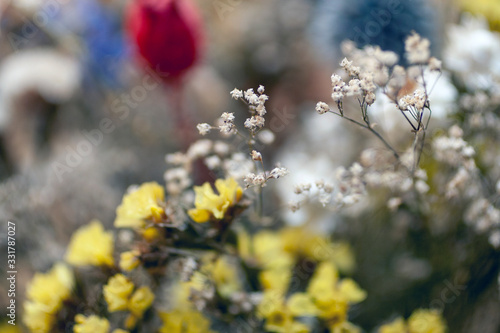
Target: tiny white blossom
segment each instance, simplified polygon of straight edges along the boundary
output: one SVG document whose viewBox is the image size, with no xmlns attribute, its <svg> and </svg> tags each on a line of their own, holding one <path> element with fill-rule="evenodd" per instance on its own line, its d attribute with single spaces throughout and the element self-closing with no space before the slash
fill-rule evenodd
<svg viewBox="0 0 500 333">
<path fill-rule="evenodd" d="M 233 122 L 235 118 L 233 113 L 224 112 L 221 116 L 222 120 L 225 122 Z"/>
<path fill-rule="evenodd" d="M 263 94 L 265 90 L 265 87 L 263 85 L 259 85 L 258 90 L 257 90 L 259 94 Z"/>
<path fill-rule="evenodd" d="M 405 46 L 406 56 L 410 64 L 420 64 L 425 63 L 429 60 L 430 56 L 430 41 L 425 38 L 421 38 L 417 33 L 413 32 L 413 34 L 407 38 L 405 42 Z"/>
<path fill-rule="evenodd" d="M 243 92 L 241 90 L 234 88 L 236 89 L 233 89 L 230 93 L 232 98 L 236 99 L 236 100 L 243 97 Z"/>
<path fill-rule="evenodd" d="M 201 123 L 197 125 L 197 128 L 200 134 L 204 136 L 205 135 L 209 133 L 211 129 L 211 126 L 207 123 Z"/>
<path fill-rule="evenodd" d="M 431 57 L 429 60 L 429 69 L 432 71 L 441 71 L 442 67 L 442 61 L 434 57 Z"/>
<path fill-rule="evenodd" d="M 257 161 L 262 161 L 262 157 L 261 153 L 256 151 L 257 150 L 252 150 L 251 154 L 252 160 Z"/>
<path fill-rule="evenodd" d="M 329 104 L 327 104 L 323 102 L 318 102 L 316 105 L 316 110 L 319 114 L 323 114 L 327 113 L 330 109 L 328 105 Z"/>
<path fill-rule="evenodd" d="M 221 164 L 221 160 L 217 155 L 213 155 L 206 158 L 205 159 L 205 163 L 207 167 L 211 170 L 212 170 L 220 166 Z"/>
<path fill-rule="evenodd" d="M 285 168 L 283 167 L 275 167 L 270 173 L 270 177 L 277 179 L 277 178 L 285 176 L 290 172 Z"/>
</svg>

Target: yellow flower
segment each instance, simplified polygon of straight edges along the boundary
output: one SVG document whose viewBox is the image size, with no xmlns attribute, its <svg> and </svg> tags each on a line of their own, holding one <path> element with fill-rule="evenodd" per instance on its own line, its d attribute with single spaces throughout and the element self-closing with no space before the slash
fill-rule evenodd
<svg viewBox="0 0 500 333">
<path fill-rule="evenodd" d="M 81 314 L 77 314 L 75 317 L 75 321 L 76 323 L 73 329 L 73 333 L 108 333 L 110 328 L 110 324 L 108 320 L 94 315 L 87 317 Z"/>
<path fill-rule="evenodd" d="M 154 300 L 154 295 L 148 286 L 144 286 L 137 289 L 132 296 L 129 301 L 128 308 L 134 316 L 141 318 L 144 312 L 150 307 Z"/>
<path fill-rule="evenodd" d="M 97 220 L 93 220 L 87 225 L 82 227 L 75 232 L 72 237 L 66 255 L 66 261 L 71 264 L 76 266 L 93 265 L 97 266 L 102 265 L 112 266 L 114 264 L 113 255 L 113 248 L 114 244 L 112 232 L 106 232 L 101 223 Z"/>
<path fill-rule="evenodd" d="M 379 329 L 378 333 L 442 333 L 446 332 L 446 325 L 440 313 L 436 310 L 416 309 L 408 319 L 406 323 L 403 318 L 399 318 L 388 324 L 382 325 Z"/>
<path fill-rule="evenodd" d="M 120 260 L 119 264 L 120 268 L 124 271 L 130 271 L 136 268 L 140 263 L 139 257 L 140 253 L 139 251 L 135 250 L 133 251 L 127 251 L 120 254 Z"/>
<path fill-rule="evenodd" d="M 319 264 L 311 279 L 305 294 L 299 294 L 300 298 L 292 303 L 294 313 L 306 312 L 313 313 L 311 305 L 313 304 L 316 309 L 315 313 L 327 323 L 331 332 L 358 332 L 359 329 L 347 321 L 347 314 L 350 304 L 360 302 L 366 298 L 366 292 L 361 289 L 353 280 L 347 279 L 339 280 L 338 272 L 333 263 L 327 261 Z"/>
<path fill-rule="evenodd" d="M 212 187 L 208 182 L 203 184 L 202 186 L 195 186 L 194 188 L 196 196 L 195 201 L 195 208 L 188 211 L 189 216 L 196 222 L 201 223 L 206 222 L 212 217 L 219 220 L 223 219 L 228 209 L 240 200 L 242 196 L 243 190 L 233 178 L 229 178 L 227 179 L 217 179 L 215 184 L 218 194 L 215 194 Z"/>
<path fill-rule="evenodd" d="M 446 330 L 446 326 L 443 319 L 438 311 L 432 310 L 418 309 L 412 313 L 412 314 L 408 319 L 408 325 L 409 333 L 444 333 Z"/>
<path fill-rule="evenodd" d="M 317 234 L 309 230 L 305 227 L 288 227 L 290 228 L 285 228 L 280 231 L 280 237 L 282 240 L 283 248 L 286 252 L 290 253 L 296 257 L 304 257 L 312 259 L 318 262 L 323 261 L 331 261 L 343 272 L 349 272 L 353 270 L 355 265 L 354 256 L 348 244 L 332 242 L 326 237 Z"/>
<path fill-rule="evenodd" d="M 128 300 L 134 288 L 134 284 L 123 275 L 121 274 L 117 274 L 109 279 L 108 283 L 103 288 L 104 297 L 108 305 L 108 309 L 110 312 L 121 311 L 127 310 L 128 304 Z"/>
<path fill-rule="evenodd" d="M 242 289 L 241 283 L 234 262 L 231 262 L 227 256 L 219 256 L 215 259 L 213 254 L 209 254 L 203 258 L 203 263 L 201 271 L 211 277 L 215 284 L 219 293 L 224 297 L 228 297 L 233 293 Z"/>
<path fill-rule="evenodd" d="M 159 330 L 160 333 L 214 333 L 210 328 L 211 323 L 209 319 L 202 314 L 197 311 L 193 310 L 179 310 L 178 309 L 168 312 L 160 312 L 159 315 L 163 322 L 163 326 Z"/>
<path fill-rule="evenodd" d="M 56 319 L 55 314 L 47 311 L 47 307 L 42 304 L 28 301 L 24 303 L 24 313 L 23 322 L 29 329 L 32 332 L 46 333 L 51 331 Z"/>
<path fill-rule="evenodd" d="M 264 291 L 262 302 L 258 305 L 257 312 L 258 316 L 265 319 L 265 329 L 268 331 L 283 333 L 306 333 L 310 331 L 308 326 L 300 322 L 295 320 L 296 310 L 304 310 L 308 313 L 303 313 L 303 315 L 312 315 L 309 311 L 312 308 L 307 305 L 298 305 L 304 301 L 300 295 L 293 296 L 286 302 L 282 293 L 274 290 Z"/>
<path fill-rule="evenodd" d="M 391 323 L 383 325 L 379 328 L 379 333 L 407 333 L 407 326 L 404 319 L 400 317 L 391 322 Z"/>
<path fill-rule="evenodd" d="M 129 331 L 121 329 L 115 329 L 111 332 L 114 333 L 129 333 Z"/>
<path fill-rule="evenodd" d="M 49 332 L 54 324 L 57 312 L 61 309 L 63 301 L 70 298 L 74 282 L 73 272 L 64 264 L 58 263 L 47 273 L 36 273 L 32 280 L 28 285 L 26 294 L 27 300 L 24 305 L 25 314 L 23 320 L 27 327 L 34 332 Z"/>
<path fill-rule="evenodd" d="M 273 270 L 277 269 L 288 270 L 294 265 L 294 258 L 288 253 L 283 250 L 283 243 L 278 233 L 263 231 L 258 233 L 251 237 L 244 231 L 238 231 L 238 252 L 243 259 L 251 265 Z"/>
<path fill-rule="evenodd" d="M 264 270 L 260 272 L 258 277 L 261 285 L 264 290 L 272 290 L 279 291 L 284 294 L 287 290 L 291 279 L 292 274 L 291 269 L 282 269 L 278 268 L 276 269 L 270 269 Z"/>
<path fill-rule="evenodd" d="M 0 324 L 0 332 L 5 333 L 22 333 L 21 329 L 19 325 L 12 325 L 7 322 L 4 322 Z"/>
<path fill-rule="evenodd" d="M 140 187 L 131 193 L 125 195 L 120 206 L 116 209 L 117 217 L 113 225 L 118 228 L 141 228 L 145 226 L 145 220 L 151 219 L 154 221 L 161 221 L 164 213 L 164 208 L 162 207 L 165 197 L 164 188 L 155 182 L 143 183 Z"/>
</svg>

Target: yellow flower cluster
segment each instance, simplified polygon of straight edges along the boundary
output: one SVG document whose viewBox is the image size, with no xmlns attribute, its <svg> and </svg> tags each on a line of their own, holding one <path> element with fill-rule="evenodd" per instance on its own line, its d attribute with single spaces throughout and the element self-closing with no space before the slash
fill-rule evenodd
<svg viewBox="0 0 500 333">
<path fill-rule="evenodd" d="M 92 315 L 87 317 L 81 314 L 77 314 L 75 317 L 75 325 L 73 328 L 73 333 L 109 333 L 110 328 L 110 324 L 108 320 L 104 318 L 99 317 L 95 315 Z M 111 333 L 128 333 L 128 331 L 121 329 L 114 329 Z"/>
<path fill-rule="evenodd" d="M 175 306 L 169 311 L 160 312 L 159 315 L 163 322 L 163 324 L 159 331 L 161 333 L 215 333 L 210 330 L 211 321 L 196 309 L 190 300 L 191 291 L 193 290 L 200 291 L 204 289 L 208 281 L 206 276 L 199 272 L 195 272 L 190 281 L 186 282 L 180 282 L 172 288 L 173 292 L 172 302 Z"/>
<path fill-rule="evenodd" d="M 125 195 L 120 206 L 116 209 L 117 218 L 115 219 L 114 226 L 118 228 L 133 228 L 137 229 L 144 228 L 146 224 L 146 220 L 151 220 L 154 222 L 162 222 L 165 212 L 164 208 L 165 194 L 164 188 L 155 182 L 150 182 L 143 184 L 134 191 Z"/>
<path fill-rule="evenodd" d="M 199 223 L 207 222 L 212 218 L 219 220 L 224 218 L 229 208 L 233 206 L 241 199 L 243 192 L 242 188 L 238 184 L 232 177 L 227 179 L 217 179 L 215 182 L 215 187 L 219 194 L 215 193 L 212 187 L 208 182 L 203 184 L 202 186 L 195 186 L 194 189 L 196 195 L 195 200 L 195 209 L 189 209 L 188 214 L 192 220 Z"/>
<path fill-rule="evenodd" d="M 127 251 L 120 254 L 120 260 L 119 264 L 120 268 L 124 271 L 131 271 L 139 266 L 140 262 L 139 258 L 140 252 L 136 250 L 131 250 L 133 251 Z"/>
<path fill-rule="evenodd" d="M 55 322 L 57 313 L 61 309 L 63 301 L 69 299 L 71 295 L 74 282 L 74 277 L 72 272 L 65 264 L 57 263 L 48 273 L 36 273 L 32 280 L 28 285 L 26 294 L 27 300 L 24 305 L 24 323 L 31 331 L 40 333 L 51 332 Z"/>
<path fill-rule="evenodd" d="M 66 255 L 66 261 L 75 266 L 82 266 L 89 265 L 98 266 L 102 265 L 109 266 L 114 266 L 113 252 L 114 242 L 112 233 L 105 231 L 101 223 L 97 220 L 93 220 L 87 225 L 77 230 L 72 237 Z"/>
<path fill-rule="evenodd" d="M 391 323 L 381 326 L 378 333 L 446 333 L 446 325 L 439 311 L 433 310 L 419 309 L 414 311 L 407 321 L 402 318 L 398 318 Z"/>
<path fill-rule="evenodd" d="M 209 276 L 214 283 L 220 295 L 224 297 L 228 297 L 235 292 L 242 290 L 241 280 L 236 269 L 234 263 L 230 261 L 230 257 L 226 256 L 218 256 L 212 253 L 208 253 L 203 259 L 202 262 L 201 272 Z"/>
<path fill-rule="evenodd" d="M 259 267 L 263 269 L 259 274 L 259 280 L 264 290 L 279 290 L 285 292 L 292 275 L 292 269 L 297 260 L 301 258 L 306 258 L 318 262 L 327 262 L 335 264 L 335 267 L 340 267 L 343 271 L 348 272 L 354 268 L 354 257 L 348 245 L 343 243 L 332 243 L 325 237 L 320 236 L 307 230 L 306 228 L 285 228 L 278 232 L 263 231 L 256 234 L 252 237 L 242 230 L 238 234 L 238 253 L 249 265 Z"/>
<path fill-rule="evenodd" d="M 135 286 L 131 281 L 122 274 L 117 274 L 110 278 L 108 282 L 103 288 L 104 297 L 108 305 L 109 312 L 124 311 L 130 311 L 130 315 L 127 320 L 126 324 L 127 328 L 133 328 L 135 325 L 137 320 L 141 318 L 146 310 L 151 306 L 154 300 L 154 295 L 149 287 L 145 286 L 138 288 L 134 291 Z"/>
<path fill-rule="evenodd" d="M 257 309 L 259 317 L 266 319 L 265 329 L 269 331 L 281 333 L 306 333 L 310 331 L 308 326 L 296 320 L 295 317 L 300 316 L 311 316 L 315 315 L 314 309 L 310 307 L 310 305 L 303 304 L 303 306 L 299 308 L 299 312 L 296 311 L 297 303 L 302 301 L 293 295 L 286 301 L 281 291 L 269 290 L 263 293 L 263 298 Z M 308 306 L 309 306 L 308 310 L 312 310 L 309 312 L 305 311 Z"/>
<path fill-rule="evenodd" d="M 307 327 L 300 323 L 295 321 L 293 317 L 304 316 L 314 316 L 319 318 L 324 321 L 329 328 L 331 332 L 359 332 L 358 328 L 347 321 L 347 314 L 350 305 L 363 301 L 366 297 L 366 293 L 351 279 L 346 278 L 339 280 L 338 271 L 332 262 L 322 262 L 318 265 L 305 293 L 294 293 L 285 302 L 283 296 L 283 289 L 269 289 L 265 292 L 264 300 L 259 306 L 259 315 L 266 319 L 266 329 L 278 332 L 308 332 Z"/>
</svg>

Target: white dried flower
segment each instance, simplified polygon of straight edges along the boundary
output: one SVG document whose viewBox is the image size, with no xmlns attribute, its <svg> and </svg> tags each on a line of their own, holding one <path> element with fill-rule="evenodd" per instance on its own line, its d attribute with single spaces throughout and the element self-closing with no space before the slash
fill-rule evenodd
<svg viewBox="0 0 500 333">
<path fill-rule="evenodd" d="M 259 85 L 258 89 L 257 90 L 259 94 L 263 94 L 265 90 L 265 87 L 263 85 Z"/>
<path fill-rule="evenodd" d="M 360 87 L 366 92 L 373 92 L 376 90 L 376 86 L 374 83 L 374 77 L 373 73 L 369 72 L 367 72 L 360 75 L 361 78 L 360 83 Z"/>
<path fill-rule="evenodd" d="M 432 71 L 438 71 L 440 72 L 442 68 L 442 61 L 434 57 L 431 57 L 429 60 L 429 69 Z"/>
<path fill-rule="evenodd" d="M 217 155 L 213 155 L 206 158 L 205 159 L 205 163 L 207 167 L 211 170 L 212 170 L 220 166 L 221 164 L 221 160 Z"/>
<path fill-rule="evenodd" d="M 302 189 L 304 191 L 309 191 L 311 189 L 312 185 L 309 183 L 303 183 L 299 185 Z"/>
<path fill-rule="evenodd" d="M 258 104 L 259 102 L 259 96 L 256 94 L 255 94 L 253 89 L 249 89 L 245 91 L 244 94 L 245 99 L 251 104 Z"/>
<path fill-rule="evenodd" d="M 340 76 L 336 74 L 332 74 L 331 78 L 332 86 L 333 87 L 340 85 L 344 82 L 343 81 L 341 77 L 342 76 Z"/>
<path fill-rule="evenodd" d="M 207 123 L 201 123 L 197 125 L 197 128 L 200 134 L 203 136 L 209 133 L 211 129 L 211 126 Z"/>
<path fill-rule="evenodd" d="M 234 128 L 235 130 L 235 126 L 233 123 L 229 122 L 224 122 L 223 124 L 219 125 L 219 129 L 221 133 L 226 134 L 231 134 L 235 133 Z"/>
<path fill-rule="evenodd" d="M 181 165 L 186 164 L 189 160 L 188 156 L 180 152 L 175 152 L 177 153 L 167 154 L 165 158 L 167 164 L 177 165 Z"/>
<path fill-rule="evenodd" d="M 318 199 L 319 201 L 322 205 L 324 207 L 330 203 L 332 198 L 331 194 L 325 192 L 321 192 Z"/>
<path fill-rule="evenodd" d="M 263 117 L 259 116 L 252 116 L 251 118 L 247 118 L 244 124 L 245 127 L 253 131 L 260 128 L 264 126 L 265 122 L 265 120 Z"/>
<path fill-rule="evenodd" d="M 463 130 L 457 125 L 453 125 L 449 130 L 448 132 L 450 136 L 451 137 L 455 138 L 459 138 L 463 137 Z"/>
<path fill-rule="evenodd" d="M 493 247 L 497 249 L 500 248 L 500 232 L 499 230 L 495 230 L 497 231 L 492 232 L 489 237 L 489 242 Z M 500 274 L 499 276 L 499 285 L 500 283 Z"/>
<path fill-rule="evenodd" d="M 268 95 L 264 94 L 262 94 L 258 97 L 259 103 L 263 104 L 269 99 Z"/>
<path fill-rule="evenodd" d="M 430 41 L 425 38 L 421 38 L 421 36 L 414 32 L 408 37 L 405 42 L 405 46 L 406 56 L 410 64 L 421 64 L 425 63 L 429 60 L 430 54 Z"/>
<path fill-rule="evenodd" d="M 213 146 L 213 149 L 216 154 L 221 155 L 223 156 L 228 154 L 230 150 L 230 148 L 228 144 L 222 141 L 216 141 Z"/>
<path fill-rule="evenodd" d="M 361 95 L 362 91 L 361 85 L 361 81 L 358 79 L 351 79 L 348 85 L 344 87 L 344 91 L 346 96 L 354 96 Z"/>
<path fill-rule="evenodd" d="M 233 89 L 230 93 L 232 98 L 237 99 L 235 100 L 242 98 L 243 96 L 243 92 L 241 90 L 234 88 L 236 89 Z"/>
<path fill-rule="evenodd" d="M 246 175 L 244 179 L 244 183 L 245 183 L 247 188 L 252 185 L 253 185 L 254 181 L 254 180 L 256 177 L 257 176 L 253 173 L 250 173 Z"/>
<path fill-rule="evenodd" d="M 325 184 L 324 189 L 325 192 L 330 194 L 331 193 L 333 192 L 334 188 L 335 187 L 331 184 Z"/>
<path fill-rule="evenodd" d="M 266 184 L 267 180 L 264 174 L 260 173 L 261 174 L 256 175 L 253 181 L 253 184 L 259 186 L 264 187 Z"/>
<path fill-rule="evenodd" d="M 393 66 L 398 62 L 399 58 L 397 54 L 391 51 L 383 51 L 378 47 L 377 47 L 374 54 L 376 59 L 381 63 L 386 66 L 392 67 Z"/>
<path fill-rule="evenodd" d="M 301 186 L 297 184 L 295 185 L 294 186 L 294 193 L 297 194 L 301 194 L 303 191 Z"/>
<path fill-rule="evenodd" d="M 393 197 L 395 198 L 390 198 L 387 203 L 387 206 L 390 211 L 396 211 L 398 208 L 402 203 L 402 199 L 398 197 Z"/>
<path fill-rule="evenodd" d="M 371 105 L 375 102 L 376 98 L 376 96 L 374 92 L 370 92 L 368 93 L 367 93 L 365 97 L 365 102 L 368 104 L 366 105 Z"/>
<path fill-rule="evenodd" d="M 267 112 L 265 106 L 263 104 L 259 104 L 256 108 L 256 111 L 259 116 L 263 117 Z"/>
<path fill-rule="evenodd" d="M 173 168 L 175 169 L 170 169 L 165 172 L 164 177 L 166 184 L 166 188 L 170 195 L 178 195 L 184 190 L 191 185 L 191 180 L 189 174 L 185 168 Z"/>
<path fill-rule="evenodd" d="M 233 113 L 224 112 L 221 116 L 222 120 L 225 122 L 233 122 L 235 118 Z"/>
<path fill-rule="evenodd" d="M 288 205 L 289 209 L 293 212 L 295 212 L 299 210 L 300 208 L 300 202 L 296 201 L 298 202 L 290 202 Z"/>
<path fill-rule="evenodd" d="M 316 110 L 319 114 L 323 114 L 327 113 L 330 109 L 328 105 L 329 104 L 327 104 L 323 102 L 318 102 L 316 105 Z"/>
<path fill-rule="evenodd" d="M 275 135 L 274 134 L 271 130 L 265 129 L 258 133 L 257 138 L 264 144 L 271 144 L 273 143 L 275 139 Z"/>
<path fill-rule="evenodd" d="M 348 76 L 357 77 L 360 73 L 360 68 L 352 65 L 352 61 L 350 61 L 346 58 L 345 58 L 341 61 L 340 66 L 350 75 Z"/>
<path fill-rule="evenodd" d="M 257 161 L 262 161 L 262 157 L 261 153 L 256 151 L 257 150 L 252 150 L 251 154 L 252 160 Z"/>
<path fill-rule="evenodd" d="M 275 167 L 270 173 L 270 177 L 277 179 L 280 177 L 286 176 L 289 172 L 286 168 L 282 167 Z"/>
<path fill-rule="evenodd" d="M 415 187 L 418 193 L 419 192 L 420 194 L 424 194 L 428 192 L 430 188 L 429 186 L 426 182 L 422 180 L 418 180 L 415 184 Z"/>
<path fill-rule="evenodd" d="M 344 97 L 344 93 L 341 91 L 337 92 L 333 92 L 331 96 L 334 102 L 335 101 L 337 103 L 342 101 L 343 97 Z"/>
<path fill-rule="evenodd" d="M 190 159 L 195 159 L 201 157 L 207 156 L 211 151 L 213 144 L 214 143 L 210 140 L 199 140 L 190 145 L 186 154 Z"/>
</svg>

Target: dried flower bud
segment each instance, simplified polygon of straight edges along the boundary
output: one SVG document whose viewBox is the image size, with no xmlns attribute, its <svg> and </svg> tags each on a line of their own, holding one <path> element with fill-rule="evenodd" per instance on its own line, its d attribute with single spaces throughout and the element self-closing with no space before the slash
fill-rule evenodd
<svg viewBox="0 0 500 333">
<path fill-rule="evenodd" d="M 323 102 L 318 102 L 316 106 L 316 110 L 319 114 L 323 114 L 327 113 L 330 109 L 328 105 L 329 104 L 327 104 Z"/>
<path fill-rule="evenodd" d="M 257 161 L 262 161 L 262 157 L 261 153 L 256 151 L 257 150 L 252 150 L 251 154 L 252 160 Z"/>
<path fill-rule="evenodd" d="M 209 133 L 211 129 L 211 126 L 207 123 L 201 123 L 197 125 L 197 128 L 201 136 L 202 134 L 203 136 Z"/>
</svg>

